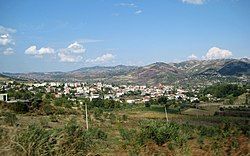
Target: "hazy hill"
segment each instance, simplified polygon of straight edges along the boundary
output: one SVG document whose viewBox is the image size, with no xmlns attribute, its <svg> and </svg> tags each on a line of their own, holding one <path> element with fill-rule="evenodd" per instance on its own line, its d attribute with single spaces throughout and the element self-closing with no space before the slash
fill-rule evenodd
<svg viewBox="0 0 250 156">
<path fill-rule="evenodd" d="M 189 78 L 193 81 L 197 77 L 202 76 L 206 78 L 213 77 L 222 77 L 220 76 L 229 77 L 235 77 L 244 75 L 249 77 L 250 73 L 250 60 L 246 58 L 241 59 L 231 59 L 209 60 L 195 60 L 185 61 L 178 63 L 170 63 L 158 62 L 144 66 L 139 67 L 135 66 L 128 66 L 122 65 L 107 67 L 102 66 L 88 67 L 81 68 L 73 71 L 65 72 L 51 72 L 45 73 L 41 72 L 23 73 L 3 73 L 5 75 L 17 78 L 36 80 L 59 81 L 84 81 L 89 82 L 102 81 L 110 83 L 125 83 L 146 84 L 167 83 L 171 83 L 183 80 Z"/>
</svg>

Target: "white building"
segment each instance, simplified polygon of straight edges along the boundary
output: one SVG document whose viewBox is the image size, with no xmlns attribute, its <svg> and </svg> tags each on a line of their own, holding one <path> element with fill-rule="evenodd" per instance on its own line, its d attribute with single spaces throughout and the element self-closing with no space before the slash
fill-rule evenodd
<svg viewBox="0 0 250 156">
<path fill-rule="evenodd" d="M 0 101 L 7 101 L 7 97 L 8 99 L 7 95 L 8 94 L 0 94 Z"/>
</svg>

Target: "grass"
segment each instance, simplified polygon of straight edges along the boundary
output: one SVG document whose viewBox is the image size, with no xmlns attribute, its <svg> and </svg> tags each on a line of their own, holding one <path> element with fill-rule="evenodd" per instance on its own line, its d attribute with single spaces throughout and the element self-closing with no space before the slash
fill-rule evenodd
<svg viewBox="0 0 250 156">
<path fill-rule="evenodd" d="M 246 126 L 245 133 L 241 129 L 241 125 L 249 124 L 249 118 L 232 117 L 204 116 L 187 115 L 169 112 L 169 119 L 171 123 L 166 123 L 164 108 L 163 106 L 153 106 L 146 108 L 142 105 L 137 107 L 133 107 L 129 109 L 99 112 L 89 111 L 89 121 L 90 133 L 85 130 L 85 119 L 83 114 L 79 113 L 74 115 L 66 114 L 41 115 L 33 114 L 18 114 L 16 124 L 19 126 L 12 126 L 8 124 L 4 124 L 0 125 L 0 155 L 93 155 L 97 154 L 106 155 L 131 155 L 135 154 L 146 155 L 155 155 L 153 154 L 164 155 L 167 153 L 171 155 L 201 155 L 206 154 L 211 155 L 218 154 L 227 155 L 229 150 L 231 155 L 236 153 L 244 155 L 248 153 L 247 147 L 249 137 L 245 134 L 250 131 Z M 216 139 L 220 139 L 220 142 L 216 142 Z M 87 142 L 91 145 L 89 146 L 85 143 Z M 5 151 L 8 146 L 8 152 Z M 225 123 L 229 123 L 227 126 Z"/>
</svg>

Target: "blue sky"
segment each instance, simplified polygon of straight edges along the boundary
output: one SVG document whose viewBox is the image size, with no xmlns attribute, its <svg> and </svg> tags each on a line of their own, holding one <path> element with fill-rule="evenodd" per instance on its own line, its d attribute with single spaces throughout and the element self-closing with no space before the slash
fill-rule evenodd
<svg viewBox="0 0 250 156">
<path fill-rule="evenodd" d="M 175 62 L 190 59 L 209 59 L 235 57 L 233 58 L 249 57 L 250 47 L 250 0 L 244 0 L 139 0 L 39 0 L 41 1 L 28 0 L 22 1 L 18 0 L 0 0 L 0 72 L 62 71 L 67 71 L 87 66 L 101 65 L 105 66 L 122 64 L 129 65 L 146 65 L 157 61 L 168 62 Z"/>
</svg>

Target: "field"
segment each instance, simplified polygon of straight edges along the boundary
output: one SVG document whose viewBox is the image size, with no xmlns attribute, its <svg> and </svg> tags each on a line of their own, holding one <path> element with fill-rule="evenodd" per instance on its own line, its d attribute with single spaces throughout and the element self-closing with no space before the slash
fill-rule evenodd
<svg viewBox="0 0 250 156">
<path fill-rule="evenodd" d="M 43 115 L 35 113 L 18 114 L 15 121 L 9 120 L 5 120 L 8 116 L 2 114 L 1 123 L 1 132 L 0 155 L 98 155 L 190 155 L 245 155 L 249 154 L 250 145 L 249 144 L 249 118 L 231 117 L 209 116 L 209 113 L 203 114 L 206 109 L 189 109 L 182 112 L 176 112 L 170 109 L 168 111 L 169 124 L 166 121 L 165 116 L 164 107 L 158 105 L 154 105 L 150 107 L 144 107 L 144 104 L 123 109 L 111 110 L 104 111 L 97 109 L 89 110 L 89 131 L 86 130 L 85 116 L 83 110 L 75 110 L 68 114 L 59 114 Z M 9 112 L 2 108 L 1 112 Z"/>
</svg>

